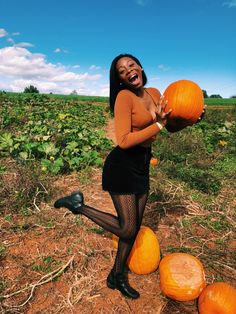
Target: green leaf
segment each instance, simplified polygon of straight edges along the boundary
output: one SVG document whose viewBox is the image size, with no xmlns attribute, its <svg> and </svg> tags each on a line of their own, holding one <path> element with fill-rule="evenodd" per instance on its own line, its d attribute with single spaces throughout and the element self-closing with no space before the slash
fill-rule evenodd
<svg viewBox="0 0 236 314">
<path fill-rule="evenodd" d="M 73 151 L 78 147 L 78 142 L 73 141 L 68 143 L 67 142 L 66 149 Z"/>
<path fill-rule="evenodd" d="M 55 144 L 51 142 L 49 143 L 43 143 L 39 149 L 39 151 L 43 152 L 47 155 L 49 155 L 49 154 L 53 156 L 54 155 L 56 155 L 59 150 L 60 149 L 56 148 Z"/>
<path fill-rule="evenodd" d="M 20 152 L 19 155 L 21 159 L 26 160 L 28 159 L 28 153 L 26 152 Z"/>
<path fill-rule="evenodd" d="M 8 132 L 0 136 L 0 148 L 8 148 L 13 146 L 13 143 L 12 134 Z"/>
</svg>

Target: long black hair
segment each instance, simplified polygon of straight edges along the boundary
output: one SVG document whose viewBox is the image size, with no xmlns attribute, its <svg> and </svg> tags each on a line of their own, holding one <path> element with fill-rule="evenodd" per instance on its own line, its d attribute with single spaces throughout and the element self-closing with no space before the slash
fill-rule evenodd
<svg viewBox="0 0 236 314">
<path fill-rule="evenodd" d="M 114 110 L 115 101 L 118 93 L 123 89 L 128 88 L 121 84 L 116 66 L 119 59 L 123 57 L 128 57 L 132 59 L 142 68 L 142 66 L 140 62 L 137 58 L 130 54 L 121 54 L 116 57 L 113 60 L 111 64 L 110 71 L 110 91 L 109 102 L 111 111 L 113 112 Z M 147 83 L 147 79 L 146 75 L 144 71 L 142 71 L 143 86 L 144 85 Z"/>
</svg>

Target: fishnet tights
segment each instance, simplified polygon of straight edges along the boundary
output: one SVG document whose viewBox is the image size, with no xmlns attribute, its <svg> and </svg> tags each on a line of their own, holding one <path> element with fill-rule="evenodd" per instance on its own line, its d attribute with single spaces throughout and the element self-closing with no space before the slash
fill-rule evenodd
<svg viewBox="0 0 236 314">
<path fill-rule="evenodd" d="M 135 194 L 123 195 L 110 193 L 111 197 L 117 212 L 117 216 L 95 209 L 87 205 L 84 205 L 81 210 L 81 213 L 93 221 L 101 227 L 119 237 L 118 248 L 114 266 L 113 268 L 116 273 L 123 273 L 125 269 L 127 259 L 131 250 L 137 234 L 140 228 L 146 203 L 147 201 L 148 193 L 142 194 Z"/>
</svg>

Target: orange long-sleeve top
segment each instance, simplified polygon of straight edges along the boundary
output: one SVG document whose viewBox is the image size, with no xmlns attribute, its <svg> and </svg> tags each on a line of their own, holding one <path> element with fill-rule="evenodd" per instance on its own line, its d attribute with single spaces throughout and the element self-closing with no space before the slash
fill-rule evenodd
<svg viewBox="0 0 236 314">
<path fill-rule="evenodd" d="M 155 122 L 156 120 L 148 110 L 142 102 L 141 99 L 132 92 L 128 90 L 123 90 L 118 93 L 116 100 L 114 109 L 115 125 L 115 132 L 117 143 L 121 148 L 126 149 L 136 145 L 142 145 L 147 146 L 151 144 L 154 140 L 156 135 L 160 130 Z M 156 105 L 161 95 L 157 89 L 153 88 L 146 88 L 146 90 L 152 98 Z"/>
</svg>

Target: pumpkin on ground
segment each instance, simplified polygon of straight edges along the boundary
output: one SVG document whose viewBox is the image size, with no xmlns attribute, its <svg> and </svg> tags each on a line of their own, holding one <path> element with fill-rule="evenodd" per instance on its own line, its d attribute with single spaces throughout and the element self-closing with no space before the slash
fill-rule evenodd
<svg viewBox="0 0 236 314">
<path fill-rule="evenodd" d="M 180 301 L 190 301 L 196 299 L 200 294 L 204 287 L 206 286 L 205 277 L 203 266 L 199 260 L 195 257 L 189 254 L 185 253 L 173 253 L 164 257 L 161 261 L 159 266 L 160 280 L 160 287 L 163 293 L 168 297 L 175 300 Z"/>
<path fill-rule="evenodd" d="M 178 129 L 178 126 L 180 129 L 195 124 L 199 118 L 202 114 L 204 107 L 204 98 L 203 93 L 201 89 L 195 82 L 188 80 L 180 80 L 172 83 L 168 86 L 164 92 L 165 99 L 168 101 L 165 111 L 172 109 L 170 116 L 168 117 L 167 126 L 167 130 L 169 126 Z"/>
<path fill-rule="evenodd" d="M 148 274 L 155 271 L 158 267 L 160 260 L 160 249 L 157 237 L 151 228 L 145 226 L 141 226 L 130 254 L 127 263 L 128 266 L 131 271 L 137 274 Z M 114 247 L 117 248 L 118 244 L 118 236 L 113 235 L 112 239 Z"/>
<path fill-rule="evenodd" d="M 159 162 L 157 158 L 152 157 L 150 161 L 150 163 L 153 167 L 154 166 L 158 165 Z"/>
<path fill-rule="evenodd" d="M 236 313 L 236 289 L 227 283 L 223 282 L 217 282 L 207 286 L 202 292 L 199 297 L 198 302 L 199 313 L 202 314 L 231 314 Z"/>
</svg>

